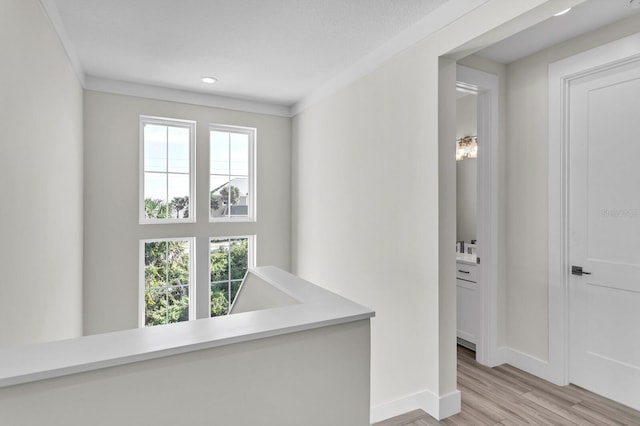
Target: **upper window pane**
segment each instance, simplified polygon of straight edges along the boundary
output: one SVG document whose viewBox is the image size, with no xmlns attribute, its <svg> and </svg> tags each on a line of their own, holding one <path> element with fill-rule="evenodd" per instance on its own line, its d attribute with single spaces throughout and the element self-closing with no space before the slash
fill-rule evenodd
<svg viewBox="0 0 640 426">
<path fill-rule="evenodd" d="M 210 133 L 210 220 L 255 220 L 255 201 L 255 180 L 253 167 L 255 163 L 255 129 L 212 125 Z"/>
<path fill-rule="evenodd" d="M 168 127 L 168 171 L 171 172 L 187 174 L 189 173 L 189 128 L 184 128 Z"/>
<path fill-rule="evenodd" d="M 231 134 L 230 143 L 230 152 L 229 156 L 230 160 L 230 174 L 233 175 L 249 176 L 249 137 L 245 134 Z"/>
<path fill-rule="evenodd" d="M 229 159 L 230 137 L 229 133 L 225 132 L 211 131 L 210 167 L 212 175 L 229 175 Z"/>
<path fill-rule="evenodd" d="M 167 130 L 166 126 L 162 126 L 149 124 L 144 126 L 144 171 L 153 172 L 167 172 Z"/>
<path fill-rule="evenodd" d="M 194 185 L 192 173 L 194 158 L 193 154 L 195 142 L 195 123 L 190 121 L 166 119 L 142 116 L 141 121 L 141 151 L 142 155 L 140 217 L 142 223 L 186 221 L 193 221 L 194 206 L 192 205 Z"/>
</svg>

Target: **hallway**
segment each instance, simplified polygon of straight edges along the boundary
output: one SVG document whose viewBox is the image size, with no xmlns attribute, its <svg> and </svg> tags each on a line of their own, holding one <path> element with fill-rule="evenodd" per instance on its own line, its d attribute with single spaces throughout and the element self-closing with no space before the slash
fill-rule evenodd
<svg viewBox="0 0 640 426">
<path fill-rule="evenodd" d="M 482 366 L 475 362 L 475 353 L 458 345 L 458 388 L 462 394 L 462 412 L 442 421 L 437 421 L 423 411 L 418 410 L 375 424 L 375 426 L 407 426 L 460 425 L 469 426 L 492 425 L 512 426 L 521 425 L 623 425 L 627 426 L 640 425 L 640 412 L 614 402 L 573 385 L 562 387 L 550 383 L 508 365 L 503 365 L 492 369 Z"/>
</svg>

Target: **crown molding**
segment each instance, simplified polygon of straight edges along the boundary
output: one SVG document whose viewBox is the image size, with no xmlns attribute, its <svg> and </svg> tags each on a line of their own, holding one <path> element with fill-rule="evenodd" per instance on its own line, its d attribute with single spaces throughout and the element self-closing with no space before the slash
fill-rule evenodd
<svg viewBox="0 0 640 426">
<path fill-rule="evenodd" d="M 321 85 L 292 106 L 292 115 L 296 115 L 309 107 L 368 74 L 397 54 L 482 5 L 490 0 L 467 0 L 463 2 L 449 0 L 444 4 L 427 15 L 421 20 L 409 28 L 359 60 L 355 64 Z"/>
<path fill-rule="evenodd" d="M 182 103 L 246 112 L 288 117 L 291 117 L 291 108 L 287 106 L 255 101 L 188 91 L 184 90 L 130 82 L 87 75 L 85 79 L 85 89 L 102 92 Z"/>
</svg>

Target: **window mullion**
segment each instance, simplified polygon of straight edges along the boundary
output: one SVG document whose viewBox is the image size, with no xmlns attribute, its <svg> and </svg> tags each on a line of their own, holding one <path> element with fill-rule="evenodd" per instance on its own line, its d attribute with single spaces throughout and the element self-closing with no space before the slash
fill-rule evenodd
<svg viewBox="0 0 640 426">
<path fill-rule="evenodd" d="M 166 193 L 165 197 L 166 201 L 165 214 L 165 218 L 169 219 L 169 160 L 169 126 L 165 126 L 165 138 L 166 142 L 165 163 L 165 168 L 166 172 L 165 177 L 166 182 L 165 193 Z"/>
<path fill-rule="evenodd" d="M 228 268 L 227 272 L 228 278 L 227 284 L 228 288 L 228 302 L 229 302 L 227 310 L 227 315 L 229 312 L 229 310 L 231 306 L 231 289 L 232 291 L 231 282 L 231 251 L 232 249 L 231 244 L 231 240 L 230 238 L 227 240 L 228 244 L 228 252 L 227 254 L 228 258 L 227 260 L 228 264 Z"/>
<path fill-rule="evenodd" d="M 227 175 L 228 180 L 227 203 L 227 216 L 231 218 L 231 202 L 230 204 L 231 198 L 231 132 L 227 133 L 228 137 L 228 176 Z"/>
<path fill-rule="evenodd" d="M 169 243 L 168 240 L 165 244 L 165 289 L 164 293 L 166 306 L 165 307 L 165 319 L 166 323 L 169 323 L 169 299 L 168 295 L 169 287 Z"/>
</svg>

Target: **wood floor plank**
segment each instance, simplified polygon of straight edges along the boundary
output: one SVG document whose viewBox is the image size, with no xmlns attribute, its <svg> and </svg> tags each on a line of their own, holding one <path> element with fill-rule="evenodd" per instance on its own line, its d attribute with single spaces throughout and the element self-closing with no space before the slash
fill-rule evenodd
<svg viewBox="0 0 640 426">
<path fill-rule="evenodd" d="M 576 404 L 573 408 L 574 411 L 583 415 L 588 418 L 593 419 L 598 425 L 607 426 L 623 426 L 626 424 L 621 421 L 614 419 L 604 415 L 599 412 L 587 407 L 580 404 Z"/>
<path fill-rule="evenodd" d="M 597 395 L 574 385 L 558 386 L 508 365 L 491 368 L 482 366 L 475 362 L 475 353 L 465 348 L 458 347 L 458 387 L 462 395 L 462 412 L 441 421 L 437 421 L 422 410 L 418 410 L 375 424 L 375 426 L 433 426 L 437 425 L 460 426 L 525 426 L 529 425 L 542 426 L 640 426 L 640 412 Z"/>
<path fill-rule="evenodd" d="M 555 396 L 547 395 L 538 391 L 533 391 L 523 395 L 523 398 L 527 399 L 536 404 L 548 410 L 574 424 L 583 426 L 597 426 L 599 425 L 591 420 L 593 420 L 576 413 L 572 409 L 573 406 L 568 407 L 558 402 Z"/>
<path fill-rule="evenodd" d="M 376 422 L 376 426 L 404 426 L 427 416 L 426 412 L 422 410 L 415 410 L 390 419 L 377 423 Z"/>
</svg>

